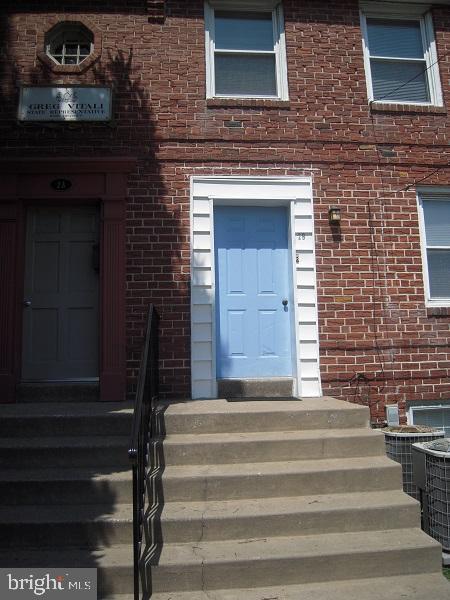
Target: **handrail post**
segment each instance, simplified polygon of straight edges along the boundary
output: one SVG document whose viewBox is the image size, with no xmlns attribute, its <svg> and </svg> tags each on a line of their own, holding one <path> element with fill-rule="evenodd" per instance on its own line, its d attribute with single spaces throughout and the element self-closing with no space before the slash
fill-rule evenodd
<svg viewBox="0 0 450 600">
<path fill-rule="evenodd" d="M 139 597 L 139 562 L 140 559 L 139 544 L 135 541 L 139 539 L 140 532 L 139 531 L 139 523 L 135 516 L 133 508 L 133 574 L 134 596 L 134 600 L 140 600 Z M 138 484 L 137 477 L 137 464 L 132 465 L 133 506 L 134 507 L 138 505 L 137 488 Z M 137 564 L 138 568 L 136 569 Z"/>
<path fill-rule="evenodd" d="M 140 564 L 144 526 L 145 494 L 145 482 L 148 463 L 148 447 L 153 435 L 151 428 L 152 414 L 158 399 L 158 316 L 154 306 L 150 304 L 148 312 L 145 338 L 142 351 L 134 409 L 131 438 L 128 455 L 132 465 L 133 509 L 133 558 L 134 580 L 134 600 L 140 600 Z"/>
</svg>

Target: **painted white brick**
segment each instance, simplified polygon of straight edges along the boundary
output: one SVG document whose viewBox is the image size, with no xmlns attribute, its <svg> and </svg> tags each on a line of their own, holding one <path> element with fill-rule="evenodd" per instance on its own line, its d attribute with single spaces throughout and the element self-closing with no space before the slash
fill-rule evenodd
<svg viewBox="0 0 450 600">
<path fill-rule="evenodd" d="M 298 309 L 298 314 L 300 322 L 317 322 L 317 310 L 315 305 L 309 306 L 300 305 Z"/>
<path fill-rule="evenodd" d="M 205 360 L 203 361 L 196 361 L 195 364 L 196 375 L 199 379 L 208 380 L 212 378 L 212 364 L 211 360 Z"/>
<path fill-rule="evenodd" d="M 317 378 L 319 369 L 318 368 L 318 364 L 317 360 L 311 360 L 300 360 L 300 372 L 302 378 Z"/>
<path fill-rule="evenodd" d="M 306 270 L 296 270 L 296 280 L 297 286 L 314 286 L 316 282 L 316 274 L 314 269 Z"/>
<path fill-rule="evenodd" d="M 208 304 L 199 304 L 193 306 L 192 313 L 193 323 L 212 323 L 212 306 Z"/>
<path fill-rule="evenodd" d="M 311 197 L 311 186 L 310 181 L 305 180 L 304 182 L 294 181 L 289 181 L 287 178 L 283 181 L 269 181 L 261 176 L 260 182 L 239 180 L 234 180 L 215 182 L 213 180 L 207 181 L 201 181 L 199 180 L 195 182 L 195 192 L 197 197 L 214 196 L 218 196 L 220 186 L 220 197 L 230 199 L 241 200 L 244 198 L 249 201 L 254 200 L 280 199 L 284 200 L 289 199 L 295 200 L 301 198 L 307 199 Z"/>
<path fill-rule="evenodd" d="M 210 234 L 198 233 L 194 233 L 194 239 L 193 246 L 194 250 L 209 250 L 211 247 L 211 236 Z"/>
<path fill-rule="evenodd" d="M 297 232 L 296 237 L 296 241 L 295 250 L 307 250 L 312 251 L 314 248 L 314 244 L 312 234 L 307 232 Z"/>
<path fill-rule="evenodd" d="M 207 198 L 198 198 L 194 199 L 194 211 L 193 209 L 194 215 L 201 214 L 210 214 L 211 206 L 210 200 Z"/>
<path fill-rule="evenodd" d="M 318 359 L 318 345 L 316 341 L 304 341 L 300 344 L 299 349 L 300 359 Z"/>
<path fill-rule="evenodd" d="M 301 391 L 301 395 L 305 397 L 317 397 L 321 395 L 320 383 L 318 379 L 305 380 L 301 379 L 300 387 Z"/>
<path fill-rule="evenodd" d="M 313 227 L 312 216 L 296 216 L 295 221 L 295 233 L 312 233 Z"/>
<path fill-rule="evenodd" d="M 312 210 L 311 201 L 309 200 L 298 200 L 295 204 L 294 212 L 295 216 L 309 216 L 312 214 Z"/>
<path fill-rule="evenodd" d="M 315 264 L 314 255 L 312 251 L 298 251 L 297 253 L 298 263 L 296 263 L 297 268 L 315 268 Z"/>
<path fill-rule="evenodd" d="M 193 285 L 198 286 L 212 286 L 212 276 L 210 268 L 206 269 L 194 268 L 192 277 Z"/>
<path fill-rule="evenodd" d="M 199 323 L 192 323 L 192 338 L 193 342 L 208 342 L 212 341 L 212 328 L 211 324 Z"/>
<path fill-rule="evenodd" d="M 211 220 L 209 215 L 203 215 L 199 216 L 195 215 L 194 218 L 194 231 L 197 232 L 201 231 L 206 232 L 210 232 L 211 228 Z"/>
<path fill-rule="evenodd" d="M 210 360 L 212 356 L 212 346 L 211 342 L 194 342 L 192 346 L 192 357 L 194 361 L 206 360 Z"/>
<path fill-rule="evenodd" d="M 193 305 L 198 304 L 205 304 L 212 303 L 213 297 L 213 292 L 211 288 L 203 288 L 194 286 L 191 293 L 192 295 L 192 301 Z"/>
<path fill-rule="evenodd" d="M 201 381 L 194 380 L 192 383 L 192 397 L 195 399 L 210 398 L 214 397 L 213 380 Z"/>
<path fill-rule="evenodd" d="M 315 287 L 306 287 L 298 286 L 297 297 L 299 303 L 311 304 L 315 304 L 316 300 L 316 294 Z"/>
<path fill-rule="evenodd" d="M 207 267 L 211 267 L 211 250 L 197 250 L 193 252 L 193 267 L 201 267 L 205 268 Z"/>
<path fill-rule="evenodd" d="M 315 324 L 308 324 L 300 323 L 299 327 L 299 331 L 300 343 L 304 340 L 309 341 L 315 341 L 317 334 L 317 328 Z"/>
</svg>

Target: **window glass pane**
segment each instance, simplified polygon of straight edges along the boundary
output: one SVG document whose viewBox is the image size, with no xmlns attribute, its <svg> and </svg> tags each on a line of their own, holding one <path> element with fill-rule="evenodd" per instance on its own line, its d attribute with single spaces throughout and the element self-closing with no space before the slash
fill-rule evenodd
<svg viewBox="0 0 450 600">
<path fill-rule="evenodd" d="M 440 429 L 445 428 L 446 435 L 450 434 L 450 410 L 446 409 L 422 409 L 413 411 L 413 418 L 414 424 L 423 425 Z"/>
<path fill-rule="evenodd" d="M 424 52 L 419 21 L 382 20 L 380 19 L 367 19 L 367 23 L 370 55 L 405 58 L 424 58 Z"/>
<path fill-rule="evenodd" d="M 443 298 L 450 298 L 450 250 L 427 250 L 430 296 L 432 299 Z"/>
<path fill-rule="evenodd" d="M 91 54 L 92 48 L 93 36 L 86 28 L 69 23 L 65 23 L 58 26 L 46 36 L 46 45 L 48 54 L 62 64 L 77 64 Z"/>
<path fill-rule="evenodd" d="M 442 201 L 424 200 L 423 204 L 426 238 L 427 246 L 450 246 L 450 201 Z"/>
<path fill-rule="evenodd" d="M 216 94 L 235 95 L 276 96 L 277 92 L 275 70 L 275 56 L 259 56 L 225 55 L 215 54 L 215 76 Z"/>
<path fill-rule="evenodd" d="M 215 45 L 216 49 L 246 50 L 266 50 L 273 51 L 274 47 L 272 17 L 272 13 L 234 13 L 223 11 L 215 11 Z"/>
<path fill-rule="evenodd" d="M 371 58 L 371 67 L 372 81 L 374 100 L 380 100 L 406 102 L 430 102 L 430 98 L 426 73 L 425 71 L 426 67 L 425 62 L 415 63 L 377 60 Z"/>
</svg>

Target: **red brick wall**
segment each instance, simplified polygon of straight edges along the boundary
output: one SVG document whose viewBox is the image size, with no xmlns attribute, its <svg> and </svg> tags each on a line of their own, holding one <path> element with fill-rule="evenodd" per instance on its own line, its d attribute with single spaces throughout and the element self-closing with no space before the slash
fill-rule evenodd
<svg viewBox="0 0 450 600">
<path fill-rule="evenodd" d="M 194 174 L 313 175 L 316 224 L 321 357 L 323 392 L 371 405 L 373 420 L 384 419 L 384 402 L 399 402 L 402 409 L 409 400 L 450 399 L 449 366 L 449 316 L 430 315 L 425 306 L 414 181 L 435 185 L 450 184 L 447 109 L 412 111 L 369 110 L 367 99 L 357 1 L 284 0 L 290 101 L 284 102 L 205 100 L 205 75 L 203 2 L 166 0 L 165 21 L 148 14 L 145 0 L 59 2 L 55 1 L 19 3 L 6 0 L 1 7 L 0 128 L 2 151 L 9 156 L 77 156 L 130 155 L 139 157 L 139 168 L 130 178 L 127 230 L 128 376 L 132 386 L 139 360 L 145 303 L 154 301 L 162 313 L 161 344 L 162 390 L 169 397 L 189 395 L 189 177 Z M 19 125 L 14 121 L 18 83 L 55 83 L 111 83 L 115 93 L 115 119 L 111 125 Z M 43 33 L 63 10 L 65 14 L 75 13 L 93 22 L 103 35 L 102 57 L 82 75 L 59 75 L 48 70 L 37 57 Z M 444 98 L 450 98 L 450 8 L 433 10 Z M 341 236 L 332 231 L 328 223 L 328 208 L 337 203 L 342 209 Z M 226 127 L 230 120 L 241 121 L 242 128 Z"/>
</svg>

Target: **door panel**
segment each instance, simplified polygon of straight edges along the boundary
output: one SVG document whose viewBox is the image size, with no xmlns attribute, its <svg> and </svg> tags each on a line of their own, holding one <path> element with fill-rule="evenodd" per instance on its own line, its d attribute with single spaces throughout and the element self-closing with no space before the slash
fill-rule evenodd
<svg viewBox="0 0 450 600">
<path fill-rule="evenodd" d="M 241 207 L 217 207 L 214 213 L 215 256 L 216 266 L 216 300 L 217 374 L 219 378 L 279 377 L 292 375 L 291 344 L 291 305 L 283 306 L 282 301 L 290 298 L 289 256 L 288 243 L 287 210 L 283 208 Z"/>
<path fill-rule="evenodd" d="M 95 362 L 97 358 L 97 349 L 98 345 L 97 341 L 98 319 L 97 310 L 93 308 L 71 308 L 67 311 L 68 321 L 68 352 L 69 360 L 76 361 L 84 361 L 88 360 Z"/>
<path fill-rule="evenodd" d="M 60 279 L 59 281 L 60 271 L 59 267 L 60 261 L 60 246 L 59 242 L 49 242 L 37 241 L 34 246 L 33 285 L 33 292 L 40 293 L 57 293 L 60 286 Z"/>
<path fill-rule="evenodd" d="M 67 207 L 63 208 L 32 208 L 28 213 L 26 248 L 25 297 L 31 304 L 24 307 L 22 379 L 26 381 L 91 379 L 98 377 L 98 275 L 93 262 L 94 247 L 98 242 L 98 213 L 95 207 Z"/>
<path fill-rule="evenodd" d="M 58 356 L 58 340 L 59 336 L 58 317 L 58 310 L 46 308 L 35 308 L 31 310 L 31 347 L 33 356 L 39 357 L 41 361 L 56 361 Z"/>
</svg>

